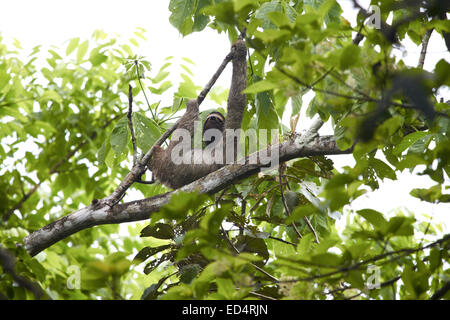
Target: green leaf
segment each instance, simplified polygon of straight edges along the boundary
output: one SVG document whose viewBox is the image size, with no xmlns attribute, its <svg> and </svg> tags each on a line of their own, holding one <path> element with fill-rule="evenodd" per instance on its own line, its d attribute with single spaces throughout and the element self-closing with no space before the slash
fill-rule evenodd
<svg viewBox="0 0 450 320">
<path fill-rule="evenodd" d="M 267 29 L 268 30 L 264 30 L 264 32 L 256 32 L 256 36 L 263 41 L 270 44 L 277 43 L 286 40 L 291 36 L 291 32 L 287 30 L 281 29 L 283 30 L 279 30 Z"/>
<path fill-rule="evenodd" d="M 103 142 L 102 145 L 97 154 L 97 157 L 100 165 L 103 165 L 105 162 L 106 157 L 111 149 L 111 146 L 108 139 Z"/>
<path fill-rule="evenodd" d="M 363 272 L 359 270 L 351 270 L 346 278 L 346 282 L 347 281 L 354 287 L 360 289 L 364 289 L 365 285 L 365 284 L 364 280 L 362 276 Z"/>
<path fill-rule="evenodd" d="M 301 94 L 299 94 L 292 97 L 291 96 L 292 106 L 292 116 L 293 116 L 297 114 L 301 111 L 302 103 L 302 99 L 303 95 Z"/>
<path fill-rule="evenodd" d="M 327 253 L 318 254 L 311 257 L 311 262 L 319 264 L 325 266 L 338 266 L 341 264 L 341 260 L 340 256 L 337 255 L 332 253 L 327 252 Z"/>
<path fill-rule="evenodd" d="M 429 258 L 430 268 L 430 272 L 434 272 L 442 263 L 440 250 L 437 248 L 435 247 L 430 250 Z"/>
<path fill-rule="evenodd" d="M 182 267 L 180 271 L 181 275 L 180 276 L 180 280 L 182 283 L 189 284 L 194 280 L 201 271 L 202 269 L 200 265 L 196 264 L 189 264 L 183 267 Z"/>
<path fill-rule="evenodd" d="M 280 0 L 271 0 L 273 1 L 263 3 L 255 12 L 255 18 L 262 20 L 262 27 L 264 30 L 277 28 L 272 22 L 270 18 L 274 19 L 274 16 L 271 14 L 277 12 L 285 14 L 291 23 L 295 20 L 298 14 L 295 9 L 294 9 L 289 5 L 283 5 Z M 280 22 L 279 18 L 275 17 L 275 22 Z M 282 21 L 285 21 L 284 17 Z"/>
<path fill-rule="evenodd" d="M 378 229 L 382 229 L 386 228 L 387 224 L 386 220 L 381 213 L 375 210 L 369 209 L 361 209 L 363 210 L 359 210 L 356 212 L 360 215 L 376 228 Z"/>
<path fill-rule="evenodd" d="M 172 87 L 172 83 L 170 81 L 166 81 L 162 83 L 159 88 L 150 87 L 150 85 L 148 88 L 151 92 L 155 94 L 160 95 L 166 91 L 168 89 Z"/>
<path fill-rule="evenodd" d="M 234 284 L 231 279 L 227 279 L 219 278 L 215 280 L 217 281 L 216 282 L 218 287 L 218 293 L 222 295 L 225 299 L 233 299 L 233 294 L 236 290 L 236 288 Z"/>
<path fill-rule="evenodd" d="M 159 137 L 160 137 L 161 133 L 156 123 L 152 119 L 148 119 L 145 115 L 139 112 L 133 112 L 133 124 L 135 128 L 135 136 L 138 147 L 146 153 L 153 145 Z"/>
<path fill-rule="evenodd" d="M 236 247 L 241 248 L 240 251 L 243 252 L 255 253 L 265 259 L 269 259 L 269 254 L 267 246 L 264 240 L 265 239 L 247 236 L 243 235 L 245 236 L 240 236 L 237 238 Z"/>
<path fill-rule="evenodd" d="M 170 248 L 172 246 L 170 245 L 161 245 L 163 246 L 153 247 L 148 247 L 150 246 L 145 247 L 139 251 L 133 259 L 134 264 L 135 263 L 140 263 L 146 260 L 150 257 L 160 252 Z"/>
<path fill-rule="evenodd" d="M 154 237 L 160 239 L 173 239 L 175 235 L 173 229 L 170 225 L 162 223 L 156 223 L 154 226 L 150 225 L 144 228 L 141 232 L 140 236 L 143 237 L 150 237 L 148 236 Z"/>
<path fill-rule="evenodd" d="M 159 212 L 154 213 L 152 216 L 152 221 L 157 221 L 162 218 L 168 219 L 183 220 L 187 217 L 190 210 L 195 210 L 208 199 L 208 196 L 204 194 L 199 195 L 197 192 L 189 193 L 178 191 L 171 196 L 170 202 L 161 208 Z"/>
<path fill-rule="evenodd" d="M 420 298 L 421 294 L 426 291 L 429 287 L 428 282 L 428 277 L 426 273 L 421 270 L 414 270 L 411 264 L 407 264 L 404 269 L 401 278 L 403 282 L 405 287 L 409 294 L 409 298 L 415 299 Z"/>
<path fill-rule="evenodd" d="M 268 17 L 271 21 L 273 23 L 279 28 L 292 25 L 290 20 L 285 13 L 277 11 L 275 11 L 267 14 Z"/>
<path fill-rule="evenodd" d="M 0 108 L 0 114 L 3 115 L 7 115 L 12 117 L 23 122 L 27 122 L 28 119 L 16 108 L 8 107 L 7 107 L 4 106 Z M 58 96 L 59 98 L 59 95 Z"/>
<path fill-rule="evenodd" d="M 61 60 L 62 58 L 57 52 L 51 49 L 48 50 L 48 52 L 53 56 L 51 57 L 55 60 Z"/>
<path fill-rule="evenodd" d="M 216 21 L 221 22 L 228 24 L 232 24 L 236 22 L 235 19 L 235 14 L 233 2 L 229 1 L 225 1 L 212 5 L 206 6 L 201 10 L 199 12 L 206 15 L 213 16 L 215 17 Z"/>
<path fill-rule="evenodd" d="M 74 38 L 72 39 L 71 39 L 66 49 L 66 55 L 70 55 L 75 49 L 77 47 L 80 40 L 80 38 Z"/>
<path fill-rule="evenodd" d="M 189 99 L 198 97 L 197 96 L 197 87 L 189 77 L 182 73 L 181 77 L 182 77 L 184 81 L 180 84 L 178 89 L 177 94 L 180 97 L 184 97 Z"/>
<path fill-rule="evenodd" d="M 52 90 L 46 90 L 42 96 L 41 97 L 42 100 L 47 101 L 51 100 L 56 102 L 58 103 L 62 103 L 62 98 L 56 91 Z"/>
<path fill-rule="evenodd" d="M 218 209 L 209 212 L 205 214 L 202 218 L 200 222 L 200 227 L 207 231 L 211 234 L 217 234 L 224 218 L 230 212 L 231 208 L 231 204 L 226 204 L 224 205 L 223 205 Z M 207 197 L 203 197 L 204 200 Z"/>
<path fill-rule="evenodd" d="M 278 87 L 278 84 L 272 82 L 268 80 L 262 80 L 252 84 L 246 88 L 243 92 L 244 93 L 255 93 L 262 92 L 266 91 L 271 90 Z"/>
<path fill-rule="evenodd" d="M 426 201 L 432 203 L 439 202 L 446 203 L 450 202 L 450 194 L 443 194 L 441 190 L 442 188 L 440 184 L 436 184 L 438 185 L 433 186 L 428 189 L 418 188 L 413 189 L 410 193 L 411 195 L 424 201 Z"/>
<path fill-rule="evenodd" d="M 376 173 L 378 177 L 382 179 L 387 178 L 391 179 L 392 180 L 396 180 L 397 178 L 395 173 L 393 169 L 388 165 L 384 162 L 380 160 L 375 158 L 371 158 L 369 161 L 370 165 L 372 166 Z"/>
<path fill-rule="evenodd" d="M 171 0 L 169 4 L 169 10 L 171 13 L 169 20 L 172 25 L 179 30 L 181 34 L 185 35 L 189 34 L 192 30 L 193 24 L 192 16 L 196 9 L 196 0 Z"/>
<path fill-rule="evenodd" d="M 414 218 L 402 217 L 392 217 L 389 221 L 385 232 L 386 234 L 390 234 L 398 236 L 410 236 L 414 235 L 414 229 L 412 225 L 416 220 Z"/>
<path fill-rule="evenodd" d="M 107 61 L 108 57 L 104 54 L 99 52 L 93 51 L 92 52 L 90 56 L 89 60 L 94 67 L 99 65 Z"/>
<path fill-rule="evenodd" d="M 152 77 L 152 82 L 154 83 L 158 83 L 166 78 L 170 73 L 171 72 L 167 72 L 163 70 L 160 70 L 158 74 L 153 78 Z"/>
<path fill-rule="evenodd" d="M 110 143 L 111 147 L 117 155 L 122 154 L 126 149 L 128 141 L 128 120 L 126 116 L 124 116 L 118 121 L 116 125 L 112 131 L 110 139 Z"/>
<path fill-rule="evenodd" d="M 350 68 L 358 63 L 360 56 L 361 52 L 360 54 L 361 49 L 359 46 L 352 44 L 344 48 L 344 49 L 341 54 L 340 59 L 340 67 L 343 71 Z"/>
<path fill-rule="evenodd" d="M 450 63 L 445 60 L 446 59 L 442 59 L 436 64 L 434 73 L 436 78 L 436 82 L 437 86 L 446 85 L 446 86 L 450 86 Z M 448 19 L 447 22 L 448 24 Z"/>
<path fill-rule="evenodd" d="M 299 205 L 300 201 L 300 199 L 299 194 L 293 191 L 289 190 L 284 194 L 284 195 L 286 202 L 288 208 L 290 212 L 293 212 L 295 208 Z"/>
<path fill-rule="evenodd" d="M 89 45 L 89 41 L 87 40 L 86 40 L 78 47 L 77 56 L 77 61 L 80 62 L 81 62 L 83 58 L 86 54 L 88 50 Z"/>
<path fill-rule="evenodd" d="M 414 132 L 404 137 L 403 138 L 400 142 L 400 143 L 396 145 L 393 151 L 394 156 L 395 155 L 399 155 L 405 150 L 418 140 L 423 138 L 428 135 L 428 133 L 421 131 L 417 131 L 419 132 Z"/>
<path fill-rule="evenodd" d="M 302 205 L 297 207 L 291 214 L 291 216 L 286 219 L 285 224 L 289 224 L 295 221 L 299 221 L 301 218 L 319 213 L 320 212 L 316 207 L 311 204 L 306 204 L 308 205 Z"/>
</svg>

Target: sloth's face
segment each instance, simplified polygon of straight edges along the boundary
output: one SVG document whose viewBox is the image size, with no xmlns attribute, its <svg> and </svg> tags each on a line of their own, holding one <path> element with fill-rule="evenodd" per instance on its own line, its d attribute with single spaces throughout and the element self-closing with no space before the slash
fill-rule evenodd
<svg viewBox="0 0 450 320">
<path fill-rule="evenodd" d="M 209 129 L 217 129 L 223 132 L 224 128 L 225 120 L 224 116 L 220 113 L 215 111 L 209 114 L 205 120 L 203 128 L 203 134 Z M 215 141 L 214 135 L 210 141 L 205 141 L 205 145 L 208 145 Z"/>
</svg>

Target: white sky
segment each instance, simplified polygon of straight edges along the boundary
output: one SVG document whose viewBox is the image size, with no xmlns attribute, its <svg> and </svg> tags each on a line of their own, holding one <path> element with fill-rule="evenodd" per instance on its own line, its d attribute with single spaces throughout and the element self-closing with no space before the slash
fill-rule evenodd
<svg viewBox="0 0 450 320">
<path fill-rule="evenodd" d="M 204 86 L 230 49 L 227 36 L 206 29 L 200 33 L 195 33 L 183 38 L 169 22 L 168 0 L 129 0 L 125 1 L 111 0 L 79 0 L 75 1 L 47 0 L 1 0 L 0 9 L 0 32 L 7 42 L 16 37 L 26 50 L 38 45 L 48 46 L 53 45 L 65 49 L 69 39 L 74 37 L 89 38 L 96 29 L 101 29 L 110 35 L 117 33 L 125 38 L 132 36 L 138 26 L 147 30 L 147 42 L 135 51 L 139 55 L 145 56 L 156 69 L 163 64 L 163 59 L 169 56 L 187 57 L 195 62 L 196 66 L 191 68 L 195 75 L 193 80 L 196 84 Z M 433 205 L 409 196 L 409 191 L 413 188 L 427 188 L 435 183 L 428 178 L 410 175 L 407 171 L 399 175 L 399 181 L 385 180 L 380 189 L 359 198 L 351 204 L 353 209 L 372 208 L 385 213 L 398 207 L 405 207 L 416 213 L 434 213 L 434 217 L 446 223 L 445 232 L 450 224 L 450 206 L 445 204 Z M 433 33 L 428 50 L 424 69 L 433 70 L 435 63 L 443 58 L 450 62 L 450 55 L 438 35 Z M 403 52 L 403 59 L 407 65 L 416 66 L 421 48 L 406 42 L 407 52 Z M 344 16 L 355 26 L 354 12 L 350 0 L 341 0 L 340 3 L 344 10 Z M 332 156 L 338 168 L 344 165 L 353 165 L 354 161 L 352 156 Z M 230 74 L 229 67 L 216 84 L 225 87 L 229 86 Z M 321 130 L 321 134 L 330 134 L 330 125 Z M 307 120 L 301 123 L 301 129 L 307 128 Z M 358 1 L 363 5 L 369 1 Z M 164 104 L 169 106 L 170 102 Z"/>
</svg>

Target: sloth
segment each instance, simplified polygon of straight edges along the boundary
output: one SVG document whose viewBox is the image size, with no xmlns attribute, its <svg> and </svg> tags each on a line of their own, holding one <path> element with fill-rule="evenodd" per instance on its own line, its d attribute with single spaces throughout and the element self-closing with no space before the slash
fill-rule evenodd
<svg viewBox="0 0 450 320">
<path fill-rule="evenodd" d="M 206 118 L 203 127 L 202 132 L 204 140 L 205 146 L 206 147 L 211 144 L 215 143 L 216 137 L 213 135 L 211 135 L 210 139 L 206 138 L 208 135 L 208 130 L 215 129 L 221 132 L 225 131 L 224 130 L 225 122 L 225 118 L 221 113 L 217 111 L 212 111 Z"/>
<path fill-rule="evenodd" d="M 165 149 L 155 145 L 153 155 L 148 164 L 154 178 L 169 188 L 176 189 L 201 178 L 225 165 L 227 152 L 231 152 L 235 161 L 237 152 L 236 152 L 239 133 L 246 104 L 246 95 L 241 92 L 246 88 L 247 73 L 247 50 L 244 40 L 238 40 L 233 45 L 231 50 L 232 58 L 232 78 L 227 103 L 227 117 L 216 111 L 210 113 L 205 120 L 202 131 L 206 148 L 193 148 L 194 136 L 194 122 L 199 120 L 199 107 L 196 99 L 190 100 L 186 103 L 186 112 L 182 117 L 177 128 L 172 135 L 169 146 Z M 233 132 L 233 137 L 227 139 L 228 132 Z M 183 159 L 181 163 L 174 158 Z M 232 145 L 234 150 L 232 150 L 228 146 Z M 232 138 L 234 143 L 229 143 Z"/>
</svg>

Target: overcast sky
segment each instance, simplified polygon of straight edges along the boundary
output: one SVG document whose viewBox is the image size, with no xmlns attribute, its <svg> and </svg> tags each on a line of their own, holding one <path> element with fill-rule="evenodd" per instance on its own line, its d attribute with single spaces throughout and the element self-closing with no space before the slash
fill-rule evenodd
<svg viewBox="0 0 450 320">
<path fill-rule="evenodd" d="M 202 32 L 193 34 L 183 38 L 169 22 L 168 0 L 76 0 L 14 0 L 8 1 L 2 0 L 0 7 L 0 33 L 9 44 L 12 38 L 17 38 L 25 49 L 30 49 L 37 45 L 66 47 L 69 39 L 74 37 L 89 38 L 96 29 L 101 29 L 111 35 L 117 34 L 126 38 L 132 35 L 138 26 L 147 30 L 147 40 L 135 53 L 146 57 L 156 69 L 163 64 L 163 59 L 169 56 L 187 57 L 195 62 L 196 66 L 191 68 L 195 75 L 194 83 L 204 86 L 230 49 L 227 36 L 206 29 Z M 399 175 L 399 181 L 385 180 L 380 189 L 363 196 L 353 202 L 352 209 L 369 207 L 386 213 L 398 207 L 405 207 L 414 212 L 432 214 L 447 224 L 447 233 L 450 222 L 450 206 L 444 204 L 436 205 L 428 204 L 408 195 L 411 188 L 425 188 L 435 184 L 429 178 L 412 175 L 406 171 Z M 435 32 L 431 38 L 425 63 L 425 69 L 432 70 L 437 61 L 443 58 L 450 62 L 450 56 L 439 36 Z M 408 65 L 416 66 L 421 49 L 408 42 L 404 44 L 408 50 L 399 54 Z M 355 26 L 355 13 L 349 0 L 339 1 L 344 10 L 344 16 Z M 352 156 L 332 156 L 338 167 L 347 164 L 351 166 L 354 162 Z M 229 67 L 218 81 L 218 85 L 228 86 L 230 79 Z M 321 130 L 321 134 L 330 134 L 330 125 Z M 299 130 L 308 128 L 305 120 Z M 368 1 L 360 0 L 361 5 L 367 5 Z"/>
</svg>

